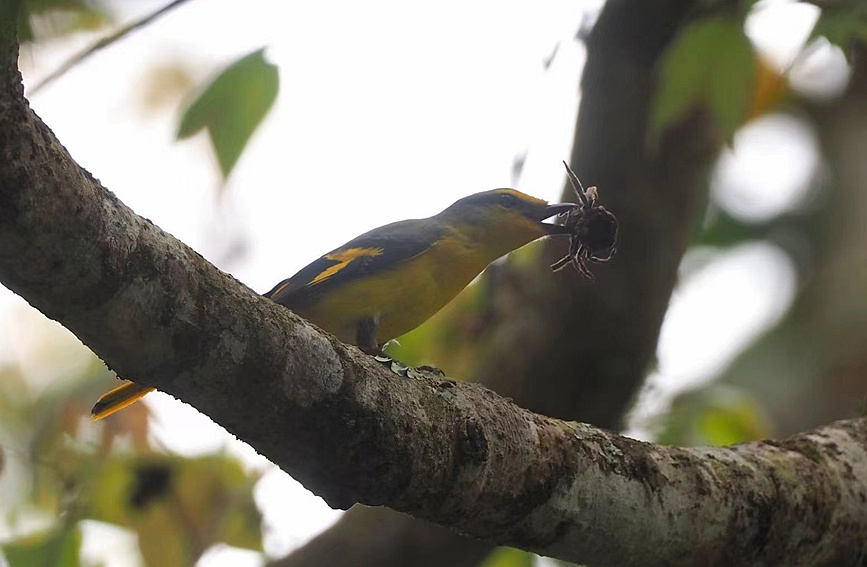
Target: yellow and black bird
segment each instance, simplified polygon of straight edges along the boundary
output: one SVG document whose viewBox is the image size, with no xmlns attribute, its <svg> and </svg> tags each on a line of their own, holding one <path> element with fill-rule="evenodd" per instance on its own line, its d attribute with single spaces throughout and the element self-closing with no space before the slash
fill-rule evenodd
<svg viewBox="0 0 867 567">
<path fill-rule="evenodd" d="M 347 343 L 354 344 L 369 354 L 379 354 L 384 343 L 415 328 L 441 309 L 492 262 L 503 255 L 543 236 L 572 233 L 569 228 L 541 221 L 576 208 L 574 204 L 550 204 L 513 189 L 495 189 L 462 198 L 435 216 L 396 222 L 369 231 L 321 257 L 267 292 L 265 296 L 286 307 Z M 93 419 L 100 419 L 134 402 L 153 389 L 133 383 L 126 383 L 101 397 L 92 410 Z"/>
</svg>

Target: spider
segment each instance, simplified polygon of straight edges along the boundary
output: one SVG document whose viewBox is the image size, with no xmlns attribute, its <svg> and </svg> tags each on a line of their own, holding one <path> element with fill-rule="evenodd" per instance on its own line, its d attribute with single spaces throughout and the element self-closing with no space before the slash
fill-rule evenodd
<svg viewBox="0 0 867 567">
<path fill-rule="evenodd" d="M 613 214 L 597 204 L 598 194 L 595 185 L 585 189 L 576 175 L 564 160 L 571 185 L 581 203 L 567 213 L 565 226 L 571 229 L 569 253 L 551 266 L 552 271 L 559 271 L 570 263 L 580 273 L 591 281 L 595 279 L 588 266 L 588 262 L 603 263 L 610 261 L 616 253 L 617 219 Z M 607 256 L 598 255 L 607 250 Z"/>
</svg>

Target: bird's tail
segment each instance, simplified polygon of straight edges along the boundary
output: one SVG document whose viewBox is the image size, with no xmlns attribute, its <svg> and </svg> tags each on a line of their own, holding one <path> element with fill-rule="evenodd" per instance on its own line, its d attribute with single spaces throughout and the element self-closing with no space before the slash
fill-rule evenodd
<svg viewBox="0 0 867 567">
<path fill-rule="evenodd" d="M 106 417 L 132 404 L 150 392 L 155 388 L 141 385 L 131 382 L 125 382 L 125 383 L 101 396 L 91 410 L 91 418 L 95 421 Z"/>
</svg>

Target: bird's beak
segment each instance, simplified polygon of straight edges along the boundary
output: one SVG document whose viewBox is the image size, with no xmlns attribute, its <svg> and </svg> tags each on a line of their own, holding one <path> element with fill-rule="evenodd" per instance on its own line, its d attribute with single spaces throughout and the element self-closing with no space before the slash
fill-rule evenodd
<svg viewBox="0 0 867 567">
<path fill-rule="evenodd" d="M 546 219 L 559 215 L 564 214 L 579 206 L 579 205 L 572 203 L 559 203 L 557 204 L 547 205 L 543 210 L 539 219 L 540 223 L 544 226 L 548 233 L 552 235 L 561 234 L 569 234 L 571 230 L 562 225 L 540 222 Z"/>
</svg>

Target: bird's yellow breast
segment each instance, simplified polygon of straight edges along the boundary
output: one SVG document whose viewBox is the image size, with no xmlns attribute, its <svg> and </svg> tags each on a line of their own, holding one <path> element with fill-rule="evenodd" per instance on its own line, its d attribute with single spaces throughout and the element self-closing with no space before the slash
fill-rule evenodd
<svg viewBox="0 0 867 567">
<path fill-rule="evenodd" d="M 355 343 L 358 321 L 372 316 L 379 321 L 378 343 L 382 344 L 415 328 L 443 307 L 476 277 L 493 259 L 482 250 L 475 249 L 456 233 L 449 233 L 425 251 L 387 270 L 347 282 L 324 295 L 311 305 L 292 307 L 298 314 L 335 335 L 343 342 Z"/>
</svg>

